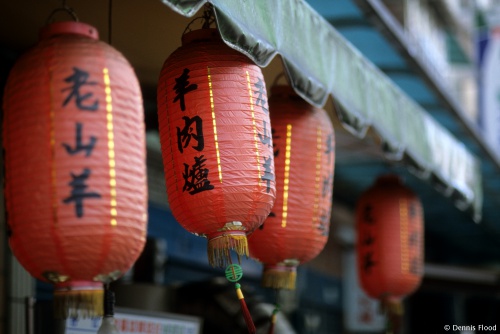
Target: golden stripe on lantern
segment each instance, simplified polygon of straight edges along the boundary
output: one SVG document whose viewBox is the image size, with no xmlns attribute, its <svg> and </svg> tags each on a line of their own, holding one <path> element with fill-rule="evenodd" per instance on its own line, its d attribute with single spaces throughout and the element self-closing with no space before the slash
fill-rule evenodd
<svg viewBox="0 0 500 334">
<path fill-rule="evenodd" d="M 51 175 L 51 195 L 52 193 L 51 202 L 52 218 L 53 220 L 50 229 L 51 236 L 55 245 L 56 251 L 61 261 L 61 265 L 66 272 L 68 267 L 66 261 L 61 245 L 61 239 L 57 231 L 59 227 L 58 210 L 58 195 L 56 163 L 55 136 L 55 118 L 54 97 L 53 76 L 52 69 L 49 69 L 49 80 L 50 110 L 49 114 L 50 122 L 50 145 L 51 159 L 50 163 Z M 61 282 L 68 278 L 66 275 L 59 275 L 58 278 Z"/>
<path fill-rule="evenodd" d="M 315 187 L 315 192 L 314 207 L 312 223 L 311 227 L 314 228 L 316 227 L 319 219 L 319 213 L 318 215 L 320 197 L 321 195 L 320 186 L 321 182 L 322 160 L 322 132 L 321 127 L 318 127 L 316 133 L 317 131 L 316 142 L 316 164 Z"/>
<path fill-rule="evenodd" d="M 222 170 L 220 158 L 219 144 L 218 142 L 217 129 L 215 111 L 214 101 L 213 94 L 212 81 L 209 67 L 207 67 L 208 76 L 208 80 L 210 99 L 210 105 L 212 113 L 212 119 L 214 135 L 215 148 L 216 148 L 217 163 L 220 183 L 222 183 Z"/>
<path fill-rule="evenodd" d="M 117 213 L 116 174 L 115 165 L 116 167 L 115 158 L 114 144 L 113 123 L 113 110 L 111 90 L 109 72 L 107 68 L 103 68 L 103 74 L 105 87 L 106 101 L 107 132 L 108 140 L 109 175 L 110 177 L 109 183 L 110 185 L 110 214 L 111 216 L 110 223 L 113 227 L 117 225 L 117 219 L 116 221 Z"/>
<path fill-rule="evenodd" d="M 250 76 L 248 71 L 246 71 L 247 84 L 248 88 L 250 104 L 251 110 L 252 120 L 254 139 L 256 155 L 258 175 L 258 183 L 260 187 L 261 185 L 261 175 L 262 177 L 260 166 L 260 159 L 258 145 L 257 128 L 256 130 L 255 114 L 253 98 L 251 84 Z"/>
<path fill-rule="evenodd" d="M 54 91 L 53 84 L 52 71 L 53 70 L 49 69 L 49 78 L 50 111 L 49 115 L 50 119 L 50 142 L 51 162 L 50 160 L 51 168 L 51 182 L 52 190 L 51 188 L 52 198 L 52 214 L 53 224 L 56 228 L 58 225 L 58 220 L 57 211 L 58 207 L 57 202 L 57 187 L 56 182 L 57 178 L 57 174 L 55 166 L 55 128 L 55 121 L 54 98 Z"/>
<path fill-rule="evenodd" d="M 408 237 L 408 204 L 406 199 L 400 199 L 399 204 L 400 208 L 399 213 L 400 211 L 400 219 L 401 227 L 400 231 L 401 251 L 401 269 L 403 273 L 409 272 L 409 260 Z"/>
<path fill-rule="evenodd" d="M 286 142 L 285 151 L 285 157 L 284 180 L 283 198 L 282 221 L 282 227 L 286 227 L 287 222 L 288 210 L 288 202 L 289 180 L 290 166 L 291 152 L 292 130 L 292 124 L 287 124 Z"/>
</svg>

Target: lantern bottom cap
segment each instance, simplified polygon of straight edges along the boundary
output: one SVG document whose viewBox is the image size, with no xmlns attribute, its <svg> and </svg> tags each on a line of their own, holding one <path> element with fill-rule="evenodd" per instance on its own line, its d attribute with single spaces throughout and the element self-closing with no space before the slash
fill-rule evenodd
<svg viewBox="0 0 500 334">
<path fill-rule="evenodd" d="M 266 265 L 263 272 L 261 284 L 262 286 L 267 288 L 282 289 L 295 290 L 296 282 L 296 267 L 294 266 Z"/>
<path fill-rule="evenodd" d="M 249 253 L 247 238 L 245 233 L 241 231 L 225 231 L 225 232 L 216 234 L 214 237 L 208 237 L 208 241 L 207 250 L 209 262 L 212 267 L 218 267 L 222 268 L 232 263 L 230 250 L 236 251 L 238 258 L 238 262 L 240 262 L 240 257 L 244 254 L 247 258 Z"/>
<path fill-rule="evenodd" d="M 56 285 L 54 292 L 54 316 L 56 319 L 79 318 L 83 318 L 102 317 L 104 313 L 103 311 L 104 299 L 104 292 L 102 283 L 91 282 L 87 285 L 80 283 L 73 286 L 68 282 L 62 286 Z"/>
</svg>

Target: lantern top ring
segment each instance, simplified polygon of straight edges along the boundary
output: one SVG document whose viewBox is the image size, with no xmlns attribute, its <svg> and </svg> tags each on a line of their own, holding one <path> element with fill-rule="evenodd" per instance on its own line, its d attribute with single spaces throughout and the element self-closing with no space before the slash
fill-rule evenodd
<svg viewBox="0 0 500 334">
<path fill-rule="evenodd" d="M 102 290 L 103 286 L 102 282 L 82 281 L 66 281 L 68 282 L 63 282 L 56 284 L 55 289 L 55 291 L 82 290 Z"/>
<path fill-rule="evenodd" d="M 222 231 L 218 231 L 209 235 L 208 234 L 208 238 L 212 240 L 226 236 L 246 236 L 246 232 L 243 230 L 226 230 L 228 229 Z"/>
<path fill-rule="evenodd" d="M 96 28 L 88 24 L 80 22 L 68 21 L 62 21 L 49 24 L 43 27 L 40 31 L 40 39 L 48 39 L 60 35 L 64 35 L 71 34 L 78 35 L 92 39 L 97 40 L 99 39 L 99 34 Z"/>
<path fill-rule="evenodd" d="M 298 264 L 294 265 L 270 265 L 266 264 L 265 266 L 265 270 L 270 270 L 282 272 L 292 272 L 290 273 L 296 272 Z"/>
</svg>

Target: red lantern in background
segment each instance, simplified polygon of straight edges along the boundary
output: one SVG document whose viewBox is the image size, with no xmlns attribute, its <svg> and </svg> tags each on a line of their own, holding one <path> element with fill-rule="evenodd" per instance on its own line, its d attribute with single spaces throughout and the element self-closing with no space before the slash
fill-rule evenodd
<svg viewBox="0 0 500 334">
<path fill-rule="evenodd" d="M 133 70 L 124 57 L 112 47 L 99 41 L 96 29 L 86 24 L 77 22 L 57 22 L 42 29 L 39 43 L 17 61 L 10 74 L 5 88 L 3 142 L 5 150 L 5 190 L 10 242 L 13 252 L 23 266 L 36 278 L 55 284 L 56 316 L 67 316 L 68 309 L 92 316 L 102 314 L 102 283 L 114 280 L 127 271 L 138 257 L 145 243 L 147 212 L 144 127 L 141 91 Z"/>
<path fill-rule="evenodd" d="M 381 301 L 388 306 L 393 308 L 395 313 L 401 312 L 401 299 L 414 292 L 420 284 L 423 276 L 424 251 L 423 246 L 424 233 L 423 214 L 421 203 L 417 197 L 409 188 L 405 187 L 397 176 L 393 175 L 380 176 L 373 186 L 364 193 L 358 201 L 356 211 L 357 233 L 357 263 L 361 286 L 368 295 Z"/>
<path fill-rule="evenodd" d="M 249 239 L 250 255 L 264 264 L 264 269 L 262 282 L 264 287 L 295 289 L 296 266 L 314 258 L 322 251 L 328 239 L 332 200 L 334 165 L 334 130 L 330 119 L 324 110 L 312 106 L 302 99 L 288 86 L 274 86 L 269 102 L 274 146 L 277 196 L 272 212 L 261 227 Z"/>
<path fill-rule="evenodd" d="M 159 127 L 168 197 L 171 211 L 178 222 L 188 231 L 208 238 L 208 255 L 210 264 L 222 267 L 230 260 L 229 250 L 233 248 L 239 255 L 248 254 L 247 235 L 259 227 L 268 215 L 274 202 L 275 196 L 274 168 L 271 133 L 266 90 L 261 70 L 245 56 L 224 44 L 216 29 L 207 28 L 189 32 L 182 37 L 182 45 L 166 60 L 161 72 L 158 89 L 158 107 Z"/>
</svg>

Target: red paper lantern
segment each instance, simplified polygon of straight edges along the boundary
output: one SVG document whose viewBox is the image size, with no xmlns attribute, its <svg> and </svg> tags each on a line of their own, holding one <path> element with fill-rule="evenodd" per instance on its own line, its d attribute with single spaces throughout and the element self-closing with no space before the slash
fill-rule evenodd
<svg viewBox="0 0 500 334">
<path fill-rule="evenodd" d="M 112 47 L 99 41 L 96 29 L 84 23 L 72 22 L 57 22 L 42 29 L 39 43 L 19 59 L 10 73 L 5 90 L 3 109 L 4 113 L 3 142 L 5 150 L 5 190 L 11 248 L 21 264 L 36 278 L 56 284 L 55 298 L 63 316 L 69 308 L 80 308 L 92 315 L 102 314 L 102 282 L 110 282 L 127 271 L 142 251 L 145 241 L 147 217 L 147 205 L 144 128 L 141 91 L 133 70 L 124 57 Z"/>
<path fill-rule="evenodd" d="M 358 201 L 356 211 L 357 233 L 357 263 L 361 286 L 368 295 L 384 302 L 397 302 L 417 289 L 421 282 L 423 271 L 424 253 L 423 246 L 424 232 L 422 207 L 418 198 L 409 188 L 405 187 L 396 175 L 386 175 L 378 178 L 374 185 L 363 194 Z"/>
<path fill-rule="evenodd" d="M 295 94 L 292 88 L 287 86 L 274 86 L 269 101 L 274 146 L 277 196 L 272 212 L 261 227 L 249 239 L 250 255 L 264 264 L 263 283 L 265 287 L 293 289 L 295 287 L 296 267 L 316 257 L 323 249 L 327 241 L 329 232 L 334 170 L 334 130 L 330 119 L 324 110 L 312 106 Z"/>
<path fill-rule="evenodd" d="M 161 72 L 158 89 L 158 106 L 159 128 L 168 197 L 171 211 L 178 222 L 188 231 L 208 238 L 208 257 L 211 265 L 224 266 L 229 260 L 229 250 L 233 248 L 239 255 L 248 254 L 247 235 L 259 227 L 268 215 L 275 199 L 274 165 L 266 89 L 261 70 L 245 56 L 224 44 L 216 29 L 200 29 L 185 34 L 182 39 L 182 45 L 166 60 Z"/>
</svg>

